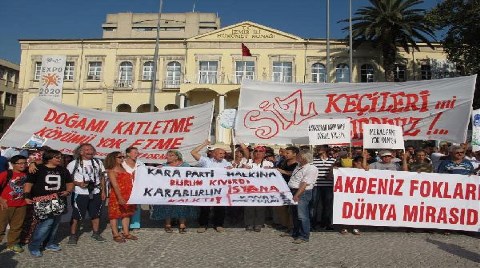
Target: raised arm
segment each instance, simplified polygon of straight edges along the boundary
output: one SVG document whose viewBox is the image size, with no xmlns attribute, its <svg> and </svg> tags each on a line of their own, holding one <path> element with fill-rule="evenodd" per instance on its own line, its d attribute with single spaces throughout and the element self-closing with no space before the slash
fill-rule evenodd
<svg viewBox="0 0 480 268">
<path fill-rule="evenodd" d="M 201 157 L 200 151 L 206 146 L 210 144 L 210 141 L 206 140 L 205 141 L 191 151 L 191 155 L 193 156 L 195 160 L 199 161 Z"/>
</svg>

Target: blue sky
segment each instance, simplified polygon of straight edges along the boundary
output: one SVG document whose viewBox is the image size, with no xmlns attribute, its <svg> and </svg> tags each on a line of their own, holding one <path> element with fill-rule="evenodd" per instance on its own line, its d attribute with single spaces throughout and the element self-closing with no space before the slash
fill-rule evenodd
<svg viewBox="0 0 480 268">
<path fill-rule="evenodd" d="M 159 11 L 159 0 L 0 0 L 0 23 L 2 30 L 0 41 L 0 58 L 16 63 L 20 63 L 20 54 L 19 39 L 64 39 L 87 38 L 101 38 L 102 32 L 101 25 L 108 13 L 130 12 L 137 13 L 154 13 Z M 247 20 L 274 28 L 305 38 L 326 38 L 326 0 L 296 0 L 292 1 L 282 0 L 163 0 L 163 12 L 191 12 L 195 4 L 195 12 L 211 12 L 218 13 L 223 27 Z M 348 18 L 348 0 L 330 0 L 331 30 L 331 38 L 344 38 L 347 34 L 340 29 L 348 25 L 337 21 Z M 362 6 L 368 5 L 368 0 L 352 0 L 353 11 Z M 425 0 L 421 7 L 427 10 L 442 0 Z"/>
</svg>

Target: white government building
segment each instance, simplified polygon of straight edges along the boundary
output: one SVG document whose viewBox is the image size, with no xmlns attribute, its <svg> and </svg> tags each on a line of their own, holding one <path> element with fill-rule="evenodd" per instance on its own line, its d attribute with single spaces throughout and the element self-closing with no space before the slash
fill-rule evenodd
<svg viewBox="0 0 480 268">
<path fill-rule="evenodd" d="M 238 107 L 241 79 L 290 83 L 340 83 L 349 81 L 350 68 L 352 68 L 352 83 L 383 82 L 382 56 L 380 50 L 361 45 L 353 54 L 353 66 L 349 66 L 348 42 L 344 40 L 330 40 L 331 57 L 327 74 L 326 40 L 318 38 L 303 38 L 252 22 L 246 21 L 225 27 L 220 27 L 220 19 L 215 13 L 167 13 L 161 15 L 157 84 L 155 95 L 156 110 L 163 111 L 168 104 L 175 104 L 181 108 L 215 100 L 214 130 L 216 143 L 230 143 L 230 134 L 218 124 L 217 116 L 225 109 Z M 80 107 L 117 112 L 148 112 L 151 86 L 158 14 L 119 13 L 107 15 L 103 28 L 103 37 L 99 39 L 39 40 L 21 40 L 21 59 L 16 114 L 18 115 L 38 93 L 42 55 L 66 55 L 67 61 L 65 69 L 62 102 Z M 400 49 L 394 80 L 399 81 L 441 78 L 456 75 L 455 67 L 446 60 L 446 54 L 438 42 L 433 50 L 424 44 L 420 44 L 420 50 L 409 54 Z M 252 56 L 242 56 L 242 43 L 250 50 Z"/>
</svg>

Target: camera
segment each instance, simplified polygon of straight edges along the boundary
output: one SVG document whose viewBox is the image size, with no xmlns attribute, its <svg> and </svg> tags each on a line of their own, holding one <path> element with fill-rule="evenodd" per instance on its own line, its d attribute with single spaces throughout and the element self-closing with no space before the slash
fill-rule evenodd
<svg viewBox="0 0 480 268">
<path fill-rule="evenodd" d="M 93 199 L 93 197 L 95 186 L 95 182 L 91 181 L 89 181 L 87 185 L 87 187 L 89 194 L 89 199 Z"/>
</svg>

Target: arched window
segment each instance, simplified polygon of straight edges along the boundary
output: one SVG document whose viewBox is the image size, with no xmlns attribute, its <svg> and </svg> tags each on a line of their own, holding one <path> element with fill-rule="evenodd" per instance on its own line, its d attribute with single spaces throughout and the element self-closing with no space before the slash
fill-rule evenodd
<svg viewBox="0 0 480 268">
<path fill-rule="evenodd" d="M 119 112 L 125 112 L 130 113 L 132 110 L 130 105 L 126 104 L 121 104 L 117 106 L 116 111 Z"/>
<path fill-rule="evenodd" d="M 406 66 L 402 64 L 395 64 L 394 73 L 394 81 L 397 82 L 405 82 L 406 80 Z"/>
<path fill-rule="evenodd" d="M 133 65 L 131 62 L 125 61 L 123 62 L 121 62 L 119 67 L 118 86 L 121 87 L 129 87 L 132 85 L 133 75 Z"/>
<path fill-rule="evenodd" d="M 361 82 L 374 82 L 374 67 L 370 64 L 365 64 L 361 66 Z"/>
<path fill-rule="evenodd" d="M 150 112 L 150 104 L 143 104 L 139 106 L 136 111 L 138 113 L 145 113 Z M 158 112 L 158 109 L 155 105 L 154 108 L 154 112 Z"/>
<path fill-rule="evenodd" d="M 174 62 L 169 62 L 167 65 L 167 72 L 166 76 L 165 87 L 170 88 L 179 88 L 181 79 L 181 64 L 176 61 L 172 61 Z"/>
<path fill-rule="evenodd" d="M 349 82 L 350 80 L 350 76 L 349 67 L 347 64 L 341 63 L 342 64 L 338 64 L 336 68 L 336 82 Z"/>
<path fill-rule="evenodd" d="M 324 65 L 320 63 L 314 63 L 311 67 L 312 78 L 312 82 L 315 83 L 324 83 L 326 80 L 326 70 Z"/>
<path fill-rule="evenodd" d="M 151 81 L 153 78 L 153 68 L 154 62 L 152 61 L 148 61 L 144 63 L 143 66 L 142 80 L 144 80 Z"/>
</svg>

